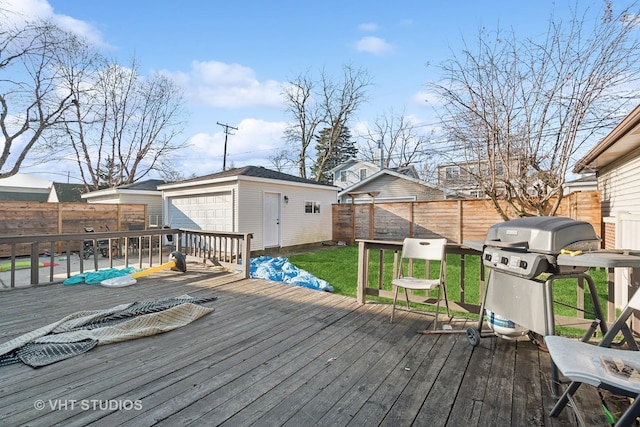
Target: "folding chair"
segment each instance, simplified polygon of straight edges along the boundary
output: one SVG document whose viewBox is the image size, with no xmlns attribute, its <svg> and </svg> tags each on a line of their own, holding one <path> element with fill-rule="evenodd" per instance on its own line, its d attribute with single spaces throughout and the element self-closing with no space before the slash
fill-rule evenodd
<svg viewBox="0 0 640 427">
<path fill-rule="evenodd" d="M 620 426 L 630 426 L 640 414 L 640 351 L 627 324 L 627 319 L 635 312 L 640 310 L 640 292 L 636 291 L 631 299 L 597 346 L 565 337 L 553 336 L 544 337 L 552 361 L 558 369 L 571 383 L 552 409 L 550 413 L 550 417 L 557 417 L 570 401 L 579 423 L 584 424 L 572 397 L 580 386 L 584 383 L 620 395 L 634 399 L 615 425 Z M 619 347 L 626 343 L 629 350 L 618 348 L 611 348 L 614 339 L 619 333 L 623 334 L 623 341 L 615 346 Z"/>
<path fill-rule="evenodd" d="M 423 290 L 427 292 L 437 288 L 438 292 L 436 304 L 435 320 L 432 328 L 437 330 L 437 326 L 441 294 L 444 293 L 447 314 L 450 318 L 449 306 L 446 292 L 445 277 L 445 248 L 447 239 L 426 239 L 406 238 L 403 243 L 401 263 L 397 278 L 392 280 L 392 285 L 394 289 L 394 297 L 390 322 L 393 323 L 395 310 L 399 288 L 403 288 L 408 309 L 410 309 L 408 290 Z M 425 278 L 417 278 L 404 275 L 404 260 L 440 261 L 440 271 L 438 279 L 429 279 L 429 271 L 425 271 Z"/>
</svg>

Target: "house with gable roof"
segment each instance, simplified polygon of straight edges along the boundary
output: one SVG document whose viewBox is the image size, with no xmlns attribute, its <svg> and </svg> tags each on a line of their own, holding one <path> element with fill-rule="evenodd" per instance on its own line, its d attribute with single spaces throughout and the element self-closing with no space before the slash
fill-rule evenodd
<svg viewBox="0 0 640 427">
<path fill-rule="evenodd" d="M 332 204 L 336 203 L 339 188 L 258 166 L 245 166 L 191 179 L 164 184 L 158 187 L 162 192 L 164 224 L 174 227 L 215 231 L 253 233 L 251 250 L 305 245 L 330 241 L 332 237 Z"/>
<path fill-rule="evenodd" d="M 383 169 L 376 172 L 367 178 L 339 192 L 338 197 L 339 203 L 352 203 L 389 202 L 421 201 L 430 200 L 444 200 L 449 196 L 448 192 L 444 189 L 425 182 L 409 174 L 390 169 Z"/>
</svg>

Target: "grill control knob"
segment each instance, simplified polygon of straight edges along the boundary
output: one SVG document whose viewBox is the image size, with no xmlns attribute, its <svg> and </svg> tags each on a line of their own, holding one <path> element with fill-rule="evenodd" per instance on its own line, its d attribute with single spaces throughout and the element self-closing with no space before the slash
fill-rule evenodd
<svg viewBox="0 0 640 427">
<path fill-rule="evenodd" d="M 519 267 L 526 270 L 528 267 L 528 263 L 526 261 L 522 260 L 521 260 L 519 264 Z"/>
<path fill-rule="evenodd" d="M 506 257 L 502 257 L 500 261 L 502 264 L 507 265 L 509 264 L 509 259 Z"/>
</svg>

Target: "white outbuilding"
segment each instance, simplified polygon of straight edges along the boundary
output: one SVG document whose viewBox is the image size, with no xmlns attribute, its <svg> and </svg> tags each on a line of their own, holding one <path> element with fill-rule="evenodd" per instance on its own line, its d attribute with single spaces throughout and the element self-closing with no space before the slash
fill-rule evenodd
<svg viewBox="0 0 640 427">
<path fill-rule="evenodd" d="M 228 232 L 253 233 L 251 250 L 304 245 L 329 241 L 332 237 L 332 204 L 336 203 L 339 188 L 257 166 L 247 166 L 187 180 L 160 185 L 158 189 L 162 191 L 164 224 L 170 227 Z"/>
</svg>

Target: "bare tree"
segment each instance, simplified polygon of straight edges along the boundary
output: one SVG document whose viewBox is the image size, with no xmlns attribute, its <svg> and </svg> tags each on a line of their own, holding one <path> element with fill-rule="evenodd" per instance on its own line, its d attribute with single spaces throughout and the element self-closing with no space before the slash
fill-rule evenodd
<svg viewBox="0 0 640 427">
<path fill-rule="evenodd" d="M 269 161 L 274 168 L 279 172 L 283 172 L 294 166 L 295 166 L 295 162 L 291 160 L 291 155 L 286 148 L 282 147 L 277 147 L 273 152 L 268 158 Z"/>
<path fill-rule="evenodd" d="M 364 143 L 359 147 L 359 151 L 364 160 L 381 163 L 384 168 L 396 167 L 404 167 L 414 163 L 422 163 L 430 154 L 430 139 L 423 135 L 419 134 L 418 130 L 404 114 L 396 115 L 392 110 L 387 113 L 377 117 L 372 127 L 364 138 Z"/>
<path fill-rule="evenodd" d="M 309 156 L 308 151 L 313 141 L 316 129 L 325 119 L 322 107 L 314 97 L 316 83 L 312 79 L 308 73 L 300 75 L 286 87 L 283 93 L 287 112 L 294 117 L 295 121 L 285 131 L 285 139 L 292 144 L 296 153 L 295 162 L 298 166 L 298 172 L 300 177 L 306 178 L 307 174 L 307 167 L 306 162 Z"/>
<path fill-rule="evenodd" d="M 640 46 L 636 37 L 638 12 L 630 7 L 614 14 L 611 3 L 607 1 L 600 12 L 598 21 L 591 18 L 592 10 L 578 11 L 577 4 L 568 23 L 551 16 L 546 34 L 541 40 L 519 40 L 513 32 L 479 30 L 476 49 L 466 46 L 460 57 L 455 56 L 441 67 L 445 77 L 442 82 L 429 85 L 444 101 L 442 124 L 452 148 L 451 157 L 492 201 L 496 209 L 505 220 L 511 215 L 500 203 L 504 199 L 517 216 L 555 214 L 563 197 L 563 186 L 568 169 L 585 143 L 600 135 L 622 117 L 631 99 L 638 99 L 637 81 Z"/>
<path fill-rule="evenodd" d="M 56 145 L 77 163 L 82 178 L 87 187 L 95 190 L 104 185 L 111 187 L 138 181 L 154 170 L 173 175 L 168 156 L 181 146 L 173 141 L 184 125 L 182 94 L 174 83 L 165 76 L 157 74 L 144 78 L 139 74 L 135 58 L 127 68 L 115 62 L 89 55 L 83 57 L 92 57 L 93 61 L 78 61 L 79 66 L 67 68 L 67 86 L 74 96 L 74 107 L 60 127 Z M 85 67 L 89 62 L 95 66 L 91 73 Z"/>
<path fill-rule="evenodd" d="M 32 22 L 19 27 L 10 27 L 10 20 L 2 19 L 0 23 L 0 129 L 1 135 L 0 178 L 11 176 L 18 172 L 34 149 L 42 142 L 47 133 L 60 119 L 64 112 L 71 107 L 72 94 L 68 91 L 61 90 L 62 77 L 58 61 L 60 55 L 75 48 L 80 42 L 76 37 L 47 22 Z"/>
<path fill-rule="evenodd" d="M 287 110 L 295 119 L 285 132 L 285 139 L 293 144 L 300 177 L 307 178 L 307 160 L 313 155 L 309 151 L 319 126 L 324 125 L 332 129 L 330 141 L 338 142 L 343 128 L 347 127 L 347 122 L 362 103 L 366 101 L 366 91 L 371 82 L 367 72 L 362 69 L 355 69 L 350 66 L 344 66 L 342 79 L 335 80 L 323 70 L 317 82 L 308 73 L 298 76 L 284 91 L 285 103 Z M 323 176 L 323 165 L 319 164 L 317 176 Z"/>
</svg>

